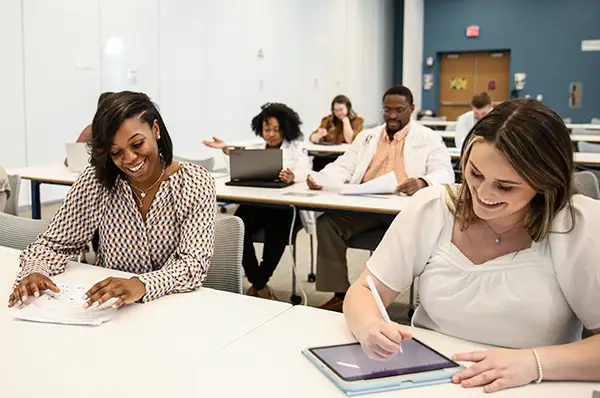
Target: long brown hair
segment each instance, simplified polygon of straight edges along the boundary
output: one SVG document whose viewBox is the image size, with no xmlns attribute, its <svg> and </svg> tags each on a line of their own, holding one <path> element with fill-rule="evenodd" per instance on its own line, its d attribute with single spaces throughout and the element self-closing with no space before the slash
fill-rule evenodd
<svg viewBox="0 0 600 398">
<path fill-rule="evenodd" d="M 335 125 L 339 119 L 333 114 L 333 108 L 335 104 L 342 104 L 346 106 L 348 111 L 348 118 L 352 123 L 358 116 L 352 107 L 352 103 L 348 97 L 344 95 L 338 95 L 332 100 L 331 107 L 331 113 L 332 121 Z"/>
<path fill-rule="evenodd" d="M 574 190 L 573 176 L 575 168 L 573 157 L 572 144 L 567 128 L 559 115 L 538 101 L 525 99 L 521 99 L 502 103 L 496 107 L 476 124 L 468 135 L 461 161 L 461 170 L 464 174 L 473 146 L 479 142 L 486 142 L 492 145 L 502 153 L 511 166 L 519 175 L 536 193 L 530 204 L 530 209 L 522 224 L 528 231 L 533 241 L 543 240 L 550 232 L 551 225 L 558 212 L 567 206 L 574 224 L 574 213 L 571 201 Z M 448 186 L 449 208 L 460 223 L 461 230 L 467 229 L 469 225 L 475 223 L 478 219 L 473 210 L 473 199 L 464 176 L 462 183 L 456 191 Z"/>
</svg>

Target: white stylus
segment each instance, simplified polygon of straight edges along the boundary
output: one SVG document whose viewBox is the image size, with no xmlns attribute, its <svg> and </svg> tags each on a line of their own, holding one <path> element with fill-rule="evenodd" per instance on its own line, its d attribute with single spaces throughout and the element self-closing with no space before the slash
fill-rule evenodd
<svg viewBox="0 0 600 398">
<path fill-rule="evenodd" d="M 392 322 L 385 308 L 372 278 L 371 275 L 366 275 L 366 279 L 370 289 L 378 308 L 384 320 L 389 323 Z M 403 352 L 401 343 L 399 343 L 399 350 L 401 353 Z"/>
</svg>

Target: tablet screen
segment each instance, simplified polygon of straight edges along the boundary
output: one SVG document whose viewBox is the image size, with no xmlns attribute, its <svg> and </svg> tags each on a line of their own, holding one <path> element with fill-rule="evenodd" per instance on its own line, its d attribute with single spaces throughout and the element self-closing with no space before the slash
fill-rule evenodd
<svg viewBox="0 0 600 398">
<path fill-rule="evenodd" d="M 318 358 L 341 378 L 346 381 L 366 380 L 385 377 L 417 373 L 455 367 L 459 365 L 414 338 L 402 341 L 403 352 L 398 354 L 386 361 L 379 361 L 371 359 L 365 354 L 359 343 L 355 343 L 323 347 L 309 348 L 310 352 Z"/>
</svg>

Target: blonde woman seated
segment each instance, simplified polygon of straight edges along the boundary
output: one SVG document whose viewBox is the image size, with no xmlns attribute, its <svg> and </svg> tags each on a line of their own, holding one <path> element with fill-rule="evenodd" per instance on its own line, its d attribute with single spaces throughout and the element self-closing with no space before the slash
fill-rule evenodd
<svg viewBox="0 0 600 398">
<path fill-rule="evenodd" d="M 349 290 L 345 300 L 344 311 L 349 327 L 371 357 L 385 359 L 397 354 L 400 339 L 410 337 L 399 324 L 383 322 L 366 282 L 366 275 L 372 275 L 384 302 L 387 306 L 419 276 L 420 304 L 413 318 L 414 325 L 466 340 L 502 347 L 483 352 L 457 353 L 452 359 L 476 363 L 454 377 L 452 381 L 466 387 L 484 386 L 486 393 L 543 380 L 577 380 L 600 381 L 600 238 L 596 230 L 600 219 L 600 202 L 573 193 L 574 160 L 568 131 L 558 115 L 537 101 L 518 100 L 500 104 L 476 125 L 468 138 L 462 162 L 465 182 L 459 187 L 434 186 L 419 191 L 407 207 L 398 215 L 360 277 Z M 594 336 L 581 341 L 582 325 L 593 332 Z"/>
</svg>

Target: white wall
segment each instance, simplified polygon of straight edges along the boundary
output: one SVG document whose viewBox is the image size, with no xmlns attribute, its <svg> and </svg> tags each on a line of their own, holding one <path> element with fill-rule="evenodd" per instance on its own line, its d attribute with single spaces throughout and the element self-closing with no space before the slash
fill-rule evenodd
<svg viewBox="0 0 600 398">
<path fill-rule="evenodd" d="M 216 135 L 227 140 L 251 139 L 250 120 L 265 102 L 284 102 L 296 110 L 304 121 L 303 130 L 307 135 L 316 128 L 321 117 L 328 113 L 331 99 L 342 92 L 351 98 L 355 108 L 370 124 L 380 121 L 381 96 L 392 82 L 393 46 L 393 0 L 335 0 L 142 0 L 5 0 L 0 3 L 0 45 L 9 62 L 1 65 L 0 109 L 10 115 L 8 123 L 14 133 L 9 140 L 10 150 L 0 148 L 0 162 L 11 167 L 61 161 L 64 156 L 63 142 L 72 141 L 93 116 L 97 97 L 101 92 L 127 89 L 146 92 L 158 103 L 174 142 L 176 155 L 199 158 L 219 155 L 201 144 L 202 139 Z M 42 191 L 42 199 L 60 197 L 65 190 Z"/>
<path fill-rule="evenodd" d="M 0 163 L 6 167 L 20 167 L 26 165 L 25 116 L 23 76 L 23 48 L 21 4 L 21 0 L 4 0 L 0 6 L 0 49 L 2 53 L 2 60 L 0 64 L 0 111 L 2 123 L 0 146 Z"/>
<path fill-rule="evenodd" d="M 424 0 L 404 0 L 404 22 L 403 29 L 404 33 L 403 44 L 403 65 L 402 69 L 403 73 L 402 81 L 405 86 L 410 87 L 414 98 L 415 109 L 419 111 L 422 107 L 423 52 L 424 32 Z M 416 111 L 412 116 L 416 118 Z"/>
</svg>

